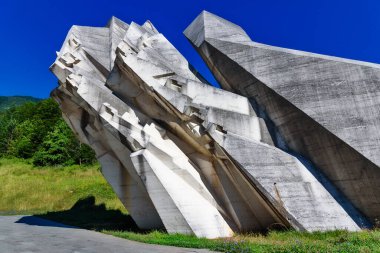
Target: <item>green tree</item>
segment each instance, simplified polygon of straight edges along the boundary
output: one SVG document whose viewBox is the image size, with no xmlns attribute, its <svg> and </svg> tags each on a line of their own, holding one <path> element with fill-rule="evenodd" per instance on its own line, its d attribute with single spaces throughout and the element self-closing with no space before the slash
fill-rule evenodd
<svg viewBox="0 0 380 253">
<path fill-rule="evenodd" d="M 66 164 L 73 164 L 74 162 L 70 154 L 69 149 L 72 144 L 72 140 L 70 131 L 63 120 L 56 123 L 54 130 L 49 133 L 46 136 L 38 151 L 35 154 L 33 158 L 33 164 L 41 166 L 49 165 Z"/>
<path fill-rule="evenodd" d="M 80 144 L 68 126 L 63 120 L 61 114 L 58 104 L 51 98 L 37 102 L 28 102 L 22 105 L 11 108 L 4 111 L 0 111 L 0 156 L 12 156 L 22 158 L 33 158 L 33 163 L 40 166 L 49 165 L 89 164 L 95 162 L 95 156 L 93 151 L 86 145 Z"/>
<path fill-rule="evenodd" d="M 8 153 L 9 148 L 10 144 L 14 138 L 14 135 L 15 129 L 17 125 L 17 121 L 15 119 L 6 117 L 6 115 L 4 114 L 0 114 L 0 156 L 2 156 Z"/>
<path fill-rule="evenodd" d="M 82 144 L 77 141 L 78 144 L 75 146 L 79 147 L 77 154 L 76 152 L 77 156 L 75 158 L 75 163 L 78 164 L 93 164 L 96 160 L 95 154 L 93 150 L 87 145 L 86 144 Z"/>
<path fill-rule="evenodd" d="M 70 129 L 64 121 L 60 119 L 55 126 L 55 128 L 47 135 L 39 149 L 35 154 L 33 158 L 33 163 L 38 166 L 55 165 L 60 165 L 85 164 L 89 164 L 94 162 L 95 158 L 94 152 L 86 145 L 80 144 L 73 134 Z"/>
<path fill-rule="evenodd" d="M 30 120 L 28 119 L 17 125 L 14 130 L 13 135 L 9 141 L 8 150 L 8 154 L 21 158 L 31 158 L 38 147 L 40 143 L 40 134 L 41 136 L 40 130 L 41 120 Z"/>
</svg>

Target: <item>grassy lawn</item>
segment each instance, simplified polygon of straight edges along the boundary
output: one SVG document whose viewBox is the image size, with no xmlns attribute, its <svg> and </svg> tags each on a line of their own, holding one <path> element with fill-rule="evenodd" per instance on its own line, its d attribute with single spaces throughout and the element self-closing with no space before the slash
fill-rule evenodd
<svg viewBox="0 0 380 253">
<path fill-rule="evenodd" d="M 170 235 L 160 232 L 155 231 L 145 234 L 123 231 L 102 231 L 106 233 L 128 239 L 148 243 L 197 248 L 207 248 L 213 250 L 225 252 L 290 252 L 316 252 L 339 252 L 343 253 L 370 252 L 380 252 L 380 231 L 376 231 L 350 232 L 342 231 L 307 233 L 293 231 L 279 232 L 274 231 L 270 232 L 266 235 L 257 234 L 243 235 L 237 235 L 233 238 L 227 239 L 208 240 L 192 236 L 178 235 Z"/>
<path fill-rule="evenodd" d="M 94 230 L 124 238 L 149 243 L 198 248 L 206 248 L 226 252 L 343 252 L 380 252 L 380 230 L 351 233 L 344 231 L 337 231 L 322 233 L 302 233 L 294 231 L 277 232 L 273 231 L 265 235 L 259 234 L 237 235 L 232 238 L 212 240 L 177 234 L 169 234 L 157 231 L 138 231 L 134 223 L 101 174 L 98 165 L 83 167 L 78 166 L 66 167 L 50 167 L 38 168 L 34 167 L 23 160 L 11 159 L 0 159 L 0 215 L 15 214 L 30 214 L 72 225 Z"/>
<path fill-rule="evenodd" d="M 107 209 L 114 209 L 126 212 L 121 203 L 115 195 L 110 187 L 101 174 L 98 165 L 83 167 L 78 166 L 62 167 L 47 167 L 37 168 L 25 161 L 20 159 L 0 159 L 0 214 L 30 214 L 43 213 L 49 211 L 60 211 L 70 209 L 80 199 L 94 196 L 97 204 L 103 203 Z"/>
</svg>

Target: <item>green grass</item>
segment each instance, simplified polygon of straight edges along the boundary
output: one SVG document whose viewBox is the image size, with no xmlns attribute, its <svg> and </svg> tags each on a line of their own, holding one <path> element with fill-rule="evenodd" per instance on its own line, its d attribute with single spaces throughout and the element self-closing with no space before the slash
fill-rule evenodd
<svg viewBox="0 0 380 253">
<path fill-rule="evenodd" d="M 207 239 L 177 234 L 170 235 L 162 232 L 153 231 L 145 234 L 123 231 L 103 231 L 103 232 L 116 236 L 132 240 L 148 243 L 185 247 L 200 248 L 207 248 L 213 250 L 225 252 L 303 252 L 307 253 L 328 252 L 335 253 L 380 252 L 380 231 L 372 231 L 352 232 L 342 231 L 322 232 L 308 233 L 292 231 L 288 231 L 278 232 L 274 231 L 270 232 L 266 235 L 259 234 L 237 235 L 232 238 L 226 239 L 207 240 Z"/>
<path fill-rule="evenodd" d="M 18 159 L 3 159 L 0 159 L 0 214 L 33 214 L 44 213 L 48 211 L 60 211 L 70 209 L 79 200 L 90 196 L 94 196 L 97 204 L 103 203 L 107 209 L 114 209 L 126 212 L 123 206 L 101 174 L 99 169 L 99 165 L 88 166 L 52 167 L 45 167 L 41 168 L 35 167 L 24 160 Z"/>
<path fill-rule="evenodd" d="M 304 233 L 293 231 L 286 231 L 280 232 L 272 231 L 265 235 L 261 234 L 237 235 L 228 239 L 222 239 L 210 240 L 193 236 L 177 234 L 170 234 L 160 231 L 139 231 L 131 218 L 100 173 L 98 165 L 83 167 L 78 166 L 64 167 L 51 167 L 37 168 L 23 160 L 13 159 L 0 159 L 0 214 L 32 214 L 66 224 L 96 230 L 119 237 L 147 243 L 196 248 L 207 248 L 213 250 L 225 252 L 340 252 L 380 252 L 380 230 L 356 232 L 338 231 L 328 232 Z"/>
</svg>

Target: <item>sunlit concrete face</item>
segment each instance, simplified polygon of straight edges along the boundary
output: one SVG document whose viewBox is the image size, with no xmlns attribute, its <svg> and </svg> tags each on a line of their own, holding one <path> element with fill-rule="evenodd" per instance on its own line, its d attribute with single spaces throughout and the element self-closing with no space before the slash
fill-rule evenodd
<svg viewBox="0 0 380 253">
<path fill-rule="evenodd" d="M 51 94 L 60 105 L 65 119 L 81 141 L 90 145 L 95 151 L 105 177 L 140 228 L 147 229 L 165 228 L 169 233 L 185 233 L 207 238 L 228 237 L 236 232 L 262 231 L 270 228 L 287 227 L 308 231 L 342 229 L 357 230 L 366 225 L 366 220 L 336 188 L 332 183 L 300 156 L 278 147 L 278 138 L 274 138 L 270 122 L 254 108 L 249 98 L 210 86 L 189 64 L 170 42 L 148 21 L 141 25 L 135 23 L 127 24 L 113 17 L 105 28 L 72 26 L 51 69 L 59 81 L 59 85 Z M 202 29 L 202 24 L 191 27 Z M 241 37 L 237 36 L 236 41 L 241 43 Z"/>
<path fill-rule="evenodd" d="M 380 71 L 380 65 L 270 46 L 253 42 L 241 27 L 208 12 L 202 12 L 185 31 L 185 35 L 204 59 L 223 89 L 235 92 L 248 98 L 255 109 L 272 127 L 272 136 L 280 140 L 274 144 L 289 152 L 302 156 L 313 163 L 316 170 L 325 175 L 327 180 L 358 210 L 373 222 L 380 218 Z"/>
</svg>

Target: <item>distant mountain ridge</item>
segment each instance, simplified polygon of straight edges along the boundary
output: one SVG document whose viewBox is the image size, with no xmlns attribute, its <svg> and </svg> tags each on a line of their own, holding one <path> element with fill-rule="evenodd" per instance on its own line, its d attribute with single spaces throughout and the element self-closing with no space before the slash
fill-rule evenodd
<svg viewBox="0 0 380 253">
<path fill-rule="evenodd" d="M 41 99 L 30 96 L 0 96 L 0 111 L 3 111 L 8 109 L 12 107 L 21 105 L 27 102 L 37 102 L 43 99 Z"/>
</svg>

